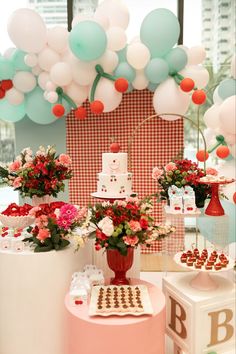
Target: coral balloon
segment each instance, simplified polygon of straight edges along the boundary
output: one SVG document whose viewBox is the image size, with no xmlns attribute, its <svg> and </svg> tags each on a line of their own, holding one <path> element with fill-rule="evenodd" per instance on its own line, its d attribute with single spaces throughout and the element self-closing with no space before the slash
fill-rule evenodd
<svg viewBox="0 0 236 354">
<path fill-rule="evenodd" d="M 192 91 L 195 85 L 194 81 L 190 78 L 185 78 L 181 81 L 180 86 L 181 89 L 183 90 L 181 91 L 188 92 Z"/>
<path fill-rule="evenodd" d="M 104 109 L 104 106 L 102 102 L 98 100 L 96 100 L 92 102 L 91 101 L 90 106 L 91 112 L 95 114 L 99 114 L 103 113 Z"/>
<path fill-rule="evenodd" d="M 226 146 L 219 146 L 216 150 L 216 154 L 219 158 L 223 159 L 227 158 L 230 154 L 230 151 L 228 147 Z"/>
<path fill-rule="evenodd" d="M 233 200 L 236 205 L 236 192 L 234 192 L 233 196 Z"/>
<path fill-rule="evenodd" d="M 0 85 L 1 88 L 6 91 L 11 89 L 13 87 L 13 83 L 12 80 L 2 80 L 1 84 Z"/>
<path fill-rule="evenodd" d="M 206 93 L 202 90 L 197 90 L 193 92 L 192 96 L 192 100 L 195 104 L 200 105 L 205 103 L 206 99 Z"/>
<path fill-rule="evenodd" d="M 129 86 L 129 82 L 124 78 L 120 78 L 116 79 L 115 83 L 115 87 L 117 91 L 123 93 L 127 91 Z"/>
<path fill-rule="evenodd" d="M 5 90 L 4 90 L 0 88 L 0 99 L 3 99 L 4 98 L 6 93 Z"/>
<path fill-rule="evenodd" d="M 87 114 L 87 112 L 85 108 L 81 106 L 77 108 L 74 112 L 75 118 L 82 120 L 86 118 Z"/>
<path fill-rule="evenodd" d="M 65 112 L 65 110 L 64 106 L 60 104 L 55 104 L 57 105 L 54 105 L 52 109 L 52 113 L 57 117 L 58 117 L 58 118 L 63 116 Z"/>
<path fill-rule="evenodd" d="M 203 150 L 199 150 L 196 155 L 197 160 L 201 162 L 202 162 L 206 161 L 209 157 L 209 153 L 207 151 Z"/>
</svg>

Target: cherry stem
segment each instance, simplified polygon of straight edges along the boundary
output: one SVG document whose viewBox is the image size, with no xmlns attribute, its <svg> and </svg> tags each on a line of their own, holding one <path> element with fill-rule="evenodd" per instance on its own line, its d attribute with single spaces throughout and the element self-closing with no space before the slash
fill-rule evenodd
<svg viewBox="0 0 236 354">
<path fill-rule="evenodd" d="M 94 101 L 95 93 L 97 86 L 101 77 L 107 78 L 108 79 L 112 81 L 116 81 L 117 77 L 113 75 L 109 74 L 105 72 L 104 71 L 101 65 L 97 64 L 95 67 L 96 73 L 97 71 L 97 76 L 96 76 L 92 86 L 90 97 L 90 102 L 92 102 Z"/>
<path fill-rule="evenodd" d="M 227 146 L 227 145 L 223 136 L 221 135 L 217 135 L 219 136 L 216 136 L 217 143 L 212 147 L 208 149 L 208 153 L 209 153 L 213 152 L 216 148 L 220 146 L 220 145 Z"/>
<path fill-rule="evenodd" d="M 76 109 L 77 107 L 77 106 L 73 100 L 66 94 L 64 92 L 62 88 L 61 87 L 57 87 L 56 90 L 57 95 L 58 93 L 58 101 L 61 105 L 62 103 L 62 99 L 64 99 L 72 108 Z"/>
</svg>

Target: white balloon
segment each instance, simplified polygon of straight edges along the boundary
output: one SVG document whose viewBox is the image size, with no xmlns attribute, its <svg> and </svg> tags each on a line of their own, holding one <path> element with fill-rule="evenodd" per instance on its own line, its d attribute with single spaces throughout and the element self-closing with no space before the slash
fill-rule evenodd
<svg viewBox="0 0 236 354">
<path fill-rule="evenodd" d="M 206 111 L 203 118 L 206 125 L 209 128 L 215 129 L 220 125 L 219 116 L 220 105 L 216 104 L 214 104 Z"/>
<path fill-rule="evenodd" d="M 18 49 L 28 52 L 33 53 L 37 53 L 41 51 L 44 47 L 46 43 L 47 37 L 47 32 L 46 27 L 42 19 L 39 14 L 35 11 L 27 8 L 22 8 L 13 12 L 9 19 L 7 28 L 9 36 Z"/>
<path fill-rule="evenodd" d="M 236 96 L 231 96 L 224 100 L 220 107 L 219 117 L 221 124 L 223 130 L 227 133 L 232 134 L 236 134 Z"/>
<path fill-rule="evenodd" d="M 44 90 L 46 90 L 46 85 L 49 80 L 50 82 L 50 76 L 48 72 L 44 71 L 40 73 L 38 77 L 38 85 Z"/>
<path fill-rule="evenodd" d="M 46 47 L 39 53 L 38 58 L 38 63 L 41 68 L 46 71 L 50 71 L 53 65 L 60 61 L 60 57 L 59 54 L 52 49 L 48 47 Z"/>
<path fill-rule="evenodd" d="M 190 48 L 189 48 L 187 53 L 188 57 L 188 64 L 186 65 L 193 65 L 200 64 L 205 60 L 206 56 L 206 52 L 204 47 L 202 46 L 195 46 Z"/>
<path fill-rule="evenodd" d="M 45 86 L 46 90 L 49 91 L 55 91 L 56 87 L 56 86 L 53 82 L 49 81 L 48 80 Z"/>
<path fill-rule="evenodd" d="M 86 100 L 88 96 L 89 90 L 88 86 L 82 86 L 78 85 L 73 82 L 65 88 L 65 92 L 67 93 L 69 97 L 79 105 L 83 103 L 82 102 Z"/>
<path fill-rule="evenodd" d="M 127 48 L 127 55 L 126 53 L 127 58 L 127 62 L 136 69 L 138 70 L 142 69 L 146 66 L 150 59 L 150 53 L 148 48 L 142 43 L 136 42 L 137 43 L 130 44 Z"/>
<path fill-rule="evenodd" d="M 11 90 L 6 91 L 6 97 L 9 103 L 13 105 L 18 105 L 22 103 L 24 99 L 24 94 L 13 87 L 13 88 L 9 89 Z"/>
<path fill-rule="evenodd" d="M 137 69 L 136 74 L 134 81 L 132 83 L 133 88 L 138 90 L 142 90 L 146 88 L 147 87 L 149 82 L 145 75 L 144 70 L 138 70 Z"/>
<path fill-rule="evenodd" d="M 48 45 L 49 47 L 58 53 L 64 53 L 68 47 L 68 37 L 69 33 L 68 32 L 64 27 L 56 26 L 55 27 L 48 29 L 47 37 Z"/>
<path fill-rule="evenodd" d="M 94 80 L 97 74 L 97 73 L 93 64 L 91 63 L 83 62 L 75 58 L 74 57 L 73 63 L 71 60 L 70 65 L 72 72 L 72 77 L 75 82 L 76 83 L 83 86 L 87 86 L 91 84 Z"/>
<path fill-rule="evenodd" d="M 72 72 L 70 67 L 69 64 L 68 64 L 64 62 L 58 62 L 51 68 L 50 73 L 50 79 L 56 84 L 60 86 L 65 86 L 69 84 L 72 80 Z"/>
<path fill-rule="evenodd" d="M 213 102 L 216 104 L 221 104 L 223 101 L 220 97 L 218 93 L 218 85 L 214 91 L 213 96 Z"/>
<path fill-rule="evenodd" d="M 225 138 L 227 144 L 230 145 L 234 145 L 236 142 L 236 134 L 224 134 L 224 138 Z"/>
<path fill-rule="evenodd" d="M 118 107 L 122 100 L 122 94 L 117 91 L 116 90 L 114 86 L 114 82 L 111 81 L 104 78 L 101 78 L 96 89 L 95 96 L 95 100 L 101 100 L 104 105 L 104 112 L 109 112 L 114 110 Z"/>
<path fill-rule="evenodd" d="M 49 92 L 48 91 L 44 91 L 43 95 L 46 101 L 48 98 Z"/>
<path fill-rule="evenodd" d="M 86 21 L 86 20 L 93 21 L 93 17 L 90 15 L 86 15 L 80 14 L 78 15 L 77 15 L 73 18 L 72 23 L 72 28 L 78 24 L 79 22 Z"/>
<path fill-rule="evenodd" d="M 118 51 L 124 48 L 126 44 L 127 41 L 127 37 L 125 32 L 124 29 L 123 29 L 119 27 L 110 27 L 107 31 L 106 33 L 107 37 L 107 48 L 114 51 Z"/>
<path fill-rule="evenodd" d="M 236 55 L 234 55 L 232 59 L 231 64 L 230 73 L 233 78 L 236 79 Z"/>
<path fill-rule="evenodd" d="M 30 67 L 34 67 L 36 66 L 38 61 L 37 56 L 33 53 L 29 53 L 31 54 L 26 54 L 24 58 L 24 61 L 26 65 Z"/>
<path fill-rule="evenodd" d="M 36 81 L 35 77 L 32 73 L 23 71 L 18 71 L 15 75 L 13 79 L 13 83 L 15 88 L 20 91 L 24 93 L 26 93 L 32 91 L 35 87 L 37 82 Z"/>
<path fill-rule="evenodd" d="M 204 136 L 208 147 L 214 144 L 216 140 L 215 141 L 215 137 L 216 135 L 215 130 L 211 129 L 212 128 L 208 128 L 204 130 Z"/>
<path fill-rule="evenodd" d="M 107 16 L 106 15 L 99 12 L 95 12 L 93 19 L 102 26 L 105 31 L 109 28 L 109 20 Z"/>
<path fill-rule="evenodd" d="M 222 175 L 228 178 L 232 178 L 236 179 L 236 171 L 235 160 L 230 160 L 232 161 L 224 161 L 224 162 L 220 167 L 218 170 L 218 174 L 221 175 Z M 223 192 L 229 200 L 233 202 L 233 195 L 235 191 L 236 185 L 236 183 L 235 182 L 228 185 L 227 185 L 223 188 Z"/>
<path fill-rule="evenodd" d="M 172 78 L 168 78 L 168 79 L 161 83 L 157 88 L 153 96 L 153 105 L 155 110 L 157 114 L 165 113 L 169 113 L 180 114 L 184 115 L 188 109 L 190 103 L 191 97 L 187 94 L 182 92 L 179 87 Z M 180 118 L 175 116 L 170 115 L 161 116 L 163 119 L 172 121 Z"/>
<path fill-rule="evenodd" d="M 13 53 L 15 52 L 16 48 L 14 47 L 10 47 L 12 48 L 8 48 L 4 53 L 3 56 L 8 59 L 10 59 Z"/>
<path fill-rule="evenodd" d="M 126 5 L 123 3 L 116 0 L 106 0 L 99 4 L 99 5 L 95 13 L 95 17 L 99 15 L 101 16 L 105 14 L 108 17 L 110 26 L 116 26 L 125 29 L 128 27 L 129 21 L 129 11 Z"/>
<path fill-rule="evenodd" d="M 209 78 L 209 74 L 207 70 L 203 67 L 199 65 L 187 65 L 181 72 L 180 70 L 180 74 L 186 78 L 190 78 L 194 80 L 195 84 L 195 86 L 199 89 L 203 88 L 204 87 L 208 84 Z"/>
<path fill-rule="evenodd" d="M 230 152 L 232 156 L 236 158 L 236 144 L 235 144 L 231 146 L 230 147 Z"/>
<path fill-rule="evenodd" d="M 101 58 L 100 58 L 98 62 L 102 67 L 104 71 L 108 73 L 112 73 L 115 69 L 117 66 L 119 61 L 119 57 L 118 56 L 115 52 L 108 49 L 108 51 L 107 49 Z"/>
<path fill-rule="evenodd" d="M 56 103 L 58 99 L 58 94 L 54 91 L 49 91 L 51 92 L 47 92 L 46 98 L 48 102 L 52 103 Z"/>
<path fill-rule="evenodd" d="M 130 40 L 129 44 L 140 43 L 141 41 L 140 42 L 140 37 L 139 36 L 135 36 Z"/>
<path fill-rule="evenodd" d="M 32 73 L 36 76 L 38 76 L 42 71 L 42 69 L 38 66 L 40 65 L 36 65 L 36 66 L 32 68 Z"/>
</svg>

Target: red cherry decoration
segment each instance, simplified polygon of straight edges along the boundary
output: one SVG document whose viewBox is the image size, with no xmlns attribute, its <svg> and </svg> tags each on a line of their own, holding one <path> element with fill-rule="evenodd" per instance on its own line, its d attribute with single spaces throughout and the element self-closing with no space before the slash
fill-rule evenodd
<svg viewBox="0 0 236 354">
<path fill-rule="evenodd" d="M 120 78 L 116 79 L 116 80 L 114 84 L 115 85 L 115 89 L 119 92 L 123 93 L 127 91 L 129 86 L 129 83 L 127 79 L 123 78 Z"/>
<path fill-rule="evenodd" d="M 230 153 L 230 151 L 228 147 L 226 146 L 219 146 L 216 150 L 216 154 L 219 158 L 224 159 L 228 157 Z"/>
<path fill-rule="evenodd" d="M 3 90 L 0 86 L 0 99 L 3 99 L 5 96 L 5 90 Z"/>
<path fill-rule="evenodd" d="M 195 104 L 200 105 L 205 103 L 206 99 L 206 93 L 202 90 L 195 90 L 192 95 L 192 100 Z"/>
<path fill-rule="evenodd" d="M 114 142 L 110 145 L 110 151 L 113 153 L 118 153 L 120 150 L 120 145 L 118 143 Z"/>
<path fill-rule="evenodd" d="M 82 120 L 86 118 L 87 114 L 87 112 L 85 108 L 81 106 L 77 108 L 74 112 L 75 118 Z"/>
<path fill-rule="evenodd" d="M 99 114 L 103 113 L 104 107 L 103 103 L 101 101 L 97 100 L 96 100 L 92 102 L 91 101 L 90 106 L 91 112 L 95 114 Z"/>
<path fill-rule="evenodd" d="M 180 85 L 180 89 L 181 87 L 182 91 L 187 92 L 189 92 L 193 90 L 195 85 L 194 81 L 190 78 L 185 78 L 181 81 Z"/>
<path fill-rule="evenodd" d="M 236 205 L 236 192 L 234 192 L 233 196 L 233 200 Z"/>
<path fill-rule="evenodd" d="M 57 117 L 62 117 L 64 115 L 65 111 L 65 109 L 63 105 L 61 104 L 57 104 L 55 105 L 54 105 L 52 109 L 52 113 Z"/>
<path fill-rule="evenodd" d="M 2 80 L 1 84 L 1 88 L 6 91 L 11 89 L 13 87 L 13 83 L 12 80 L 8 79 L 10 80 Z"/>
<path fill-rule="evenodd" d="M 209 153 L 207 151 L 203 150 L 199 150 L 196 155 L 197 160 L 201 162 L 202 162 L 206 161 L 209 157 Z"/>
</svg>

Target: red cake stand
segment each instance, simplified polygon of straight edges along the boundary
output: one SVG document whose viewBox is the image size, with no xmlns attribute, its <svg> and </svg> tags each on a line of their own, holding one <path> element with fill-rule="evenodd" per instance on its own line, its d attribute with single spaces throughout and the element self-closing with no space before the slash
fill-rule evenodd
<svg viewBox="0 0 236 354">
<path fill-rule="evenodd" d="M 219 197 L 219 186 L 222 185 L 231 183 L 235 181 L 234 179 L 230 180 L 215 182 L 209 182 L 211 181 L 204 182 L 199 180 L 198 183 L 201 184 L 207 184 L 211 186 L 211 199 L 205 211 L 205 214 L 211 216 L 221 216 L 225 214 L 224 210 L 221 204 Z"/>
</svg>

